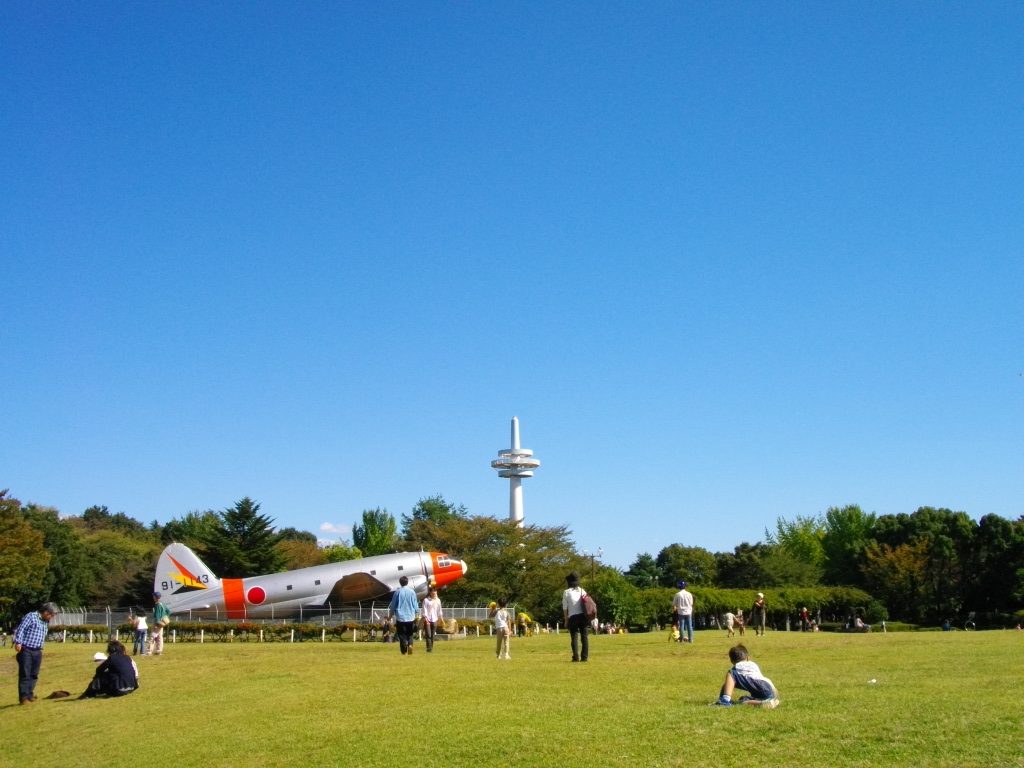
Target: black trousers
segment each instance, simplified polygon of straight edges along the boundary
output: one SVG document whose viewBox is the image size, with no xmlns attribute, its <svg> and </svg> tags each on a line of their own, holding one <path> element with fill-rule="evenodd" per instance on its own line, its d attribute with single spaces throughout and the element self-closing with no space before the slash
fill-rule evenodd
<svg viewBox="0 0 1024 768">
<path fill-rule="evenodd" d="M 409 649 L 411 649 L 413 643 L 415 630 L 415 621 L 404 622 L 396 621 L 398 638 L 400 645 L 401 654 L 406 654 Z"/>
<path fill-rule="evenodd" d="M 589 654 L 589 642 L 588 638 L 590 623 L 583 613 L 569 616 L 568 627 L 570 632 L 571 638 L 572 657 L 574 661 L 587 661 Z"/>
</svg>

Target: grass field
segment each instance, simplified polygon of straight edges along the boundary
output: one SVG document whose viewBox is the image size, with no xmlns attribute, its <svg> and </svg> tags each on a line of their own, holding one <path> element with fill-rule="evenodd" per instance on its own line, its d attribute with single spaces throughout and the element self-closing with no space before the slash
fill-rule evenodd
<svg viewBox="0 0 1024 768">
<path fill-rule="evenodd" d="M 776 710 L 710 707 L 728 667 L 727 650 L 733 642 L 719 632 L 700 632 L 693 646 L 667 643 L 664 633 L 592 638 L 589 664 L 570 664 L 567 634 L 513 640 L 511 661 L 497 661 L 489 638 L 441 642 L 429 656 L 419 642 L 413 656 L 402 657 L 394 644 L 169 644 L 163 657 L 139 657 L 142 689 L 119 700 L 42 700 L 28 706 L 17 706 L 16 666 L 9 647 L 0 668 L 4 705 L 0 705 L 0 766 L 112 766 L 156 763 L 176 768 L 232 766 L 551 766 L 573 764 L 604 766 L 1024 766 L 1024 632 L 850 634 L 780 633 L 744 638 L 752 656 L 781 691 L 782 705 Z M 92 655 L 101 645 L 47 644 L 37 696 L 62 688 L 79 694 L 93 674 Z"/>
</svg>

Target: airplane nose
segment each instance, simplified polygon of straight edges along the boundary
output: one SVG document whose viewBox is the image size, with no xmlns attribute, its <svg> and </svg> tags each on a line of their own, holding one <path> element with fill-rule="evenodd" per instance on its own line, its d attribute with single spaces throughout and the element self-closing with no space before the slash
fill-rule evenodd
<svg viewBox="0 0 1024 768">
<path fill-rule="evenodd" d="M 466 563 L 461 560 L 456 560 L 443 553 L 431 553 L 431 557 L 433 568 L 433 579 L 435 586 L 442 587 L 458 580 L 464 576 L 468 570 Z"/>
</svg>

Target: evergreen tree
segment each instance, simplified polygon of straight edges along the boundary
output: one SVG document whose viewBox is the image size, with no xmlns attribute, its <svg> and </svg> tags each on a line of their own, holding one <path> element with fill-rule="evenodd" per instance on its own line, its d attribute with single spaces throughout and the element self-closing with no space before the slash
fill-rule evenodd
<svg viewBox="0 0 1024 768">
<path fill-rule="evenodd" d="M 280 537 L 274 530 L 272 517 L 258 513 L 261 506 L 249 497 L 244 497 L 233 506 L 219 513 L 203 541 L 202 558 L 218 577 L 241 578 L 280 571 L 283 565 L 283 557 L 276 547 Z"/>
</svg>

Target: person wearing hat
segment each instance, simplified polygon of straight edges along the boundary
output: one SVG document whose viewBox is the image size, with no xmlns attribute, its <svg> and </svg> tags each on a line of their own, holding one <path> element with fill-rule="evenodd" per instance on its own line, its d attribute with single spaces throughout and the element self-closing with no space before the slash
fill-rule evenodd
<svg viewBox="0 0 1024 768">
<path fill-rule="evenodd" d="M 154 592 L 153 626 L 150 635 L 150 655 L 161 655 L 163 650 L 163 630 L 170 621 L 170 610 L 161 601 L 161 592 Z"/>
<path fill-rule="evenodd" d="M 750 619 L 756 635 L 765 635 L 766 615 L 766 604 L 764 594 L 758 591 L 757 597 L 751 609 L 750 615 Z"/>
<path fill-rule="evenodd" d="M 583 602 L 584 591 L 579 585 L 579 576 L 573 571 L 566 577 L 567 587 L 564 591 L 562 599 L 563 620 L 570 632 L 572 656 L 572 662 L 587 662 L 589 657 L 589 642 L 588 638 L 589 626 Z"/>
<path fill-rule="evenodd" d="M 679 642 L 686 642 L 693 643 L 693 617 L 694 597 L 687 589 L 687 583 L 684 579 L 677 583 L 679 590 L 673 597 L 673 608 L 678 618 L 679 632 Z"/>
<path fill-rule="evenodd" d="M 18 668 L 18 688 L 20 705 L 28 704 L 37 700 L 34 692 L 41 666 L 42 654 L 42 647 L 49 632 L 49 623 L 58 613 L 58 607 L 53 602 L 45 602 L 40 608 L 25 615 L 13 633 L 13 640 Z"/>
</svg>

